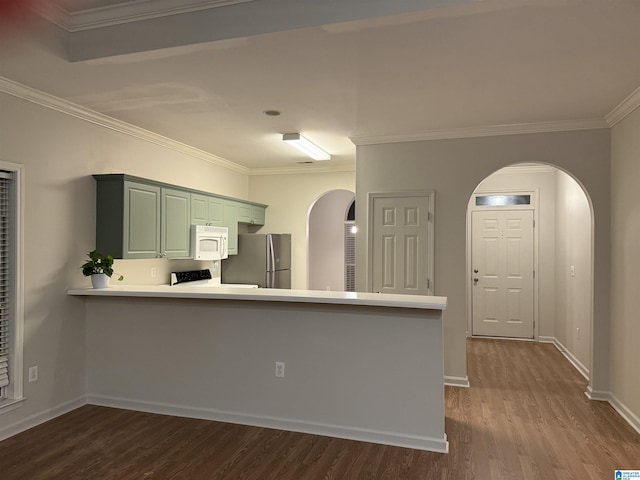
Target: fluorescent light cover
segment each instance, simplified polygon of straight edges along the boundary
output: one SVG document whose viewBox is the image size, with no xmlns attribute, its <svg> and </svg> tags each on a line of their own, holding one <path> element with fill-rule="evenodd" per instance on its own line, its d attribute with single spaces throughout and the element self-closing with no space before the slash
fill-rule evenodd
<svg viewBox="0 0 640 480">
<path fill-rule="evenodd" d="M 330 160 L 331 156 L 326 152 L 320 148 L 298 133 L 291 133 L 287 134 L 283 134 L 282 140 L 305 154 L 315 160 Z"/>
</svg>

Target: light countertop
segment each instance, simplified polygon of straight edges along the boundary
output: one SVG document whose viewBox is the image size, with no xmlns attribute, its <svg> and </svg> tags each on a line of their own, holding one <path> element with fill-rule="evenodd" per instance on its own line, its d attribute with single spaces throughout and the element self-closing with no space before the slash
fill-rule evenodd
<svg viewBox="0 0 640 480">
<path fill-rule="evenodd" d="M 67 294 L 75 296 L 120 297 L 173 298 L 223 300 L 327 304 L 371 306 L 433 310 L 445 310 L 448 298 L 437 296 L 405 295 L 309 290 L 237 288 L 227 286 L 219 287 L 198 287 L 157 285 L 153 286 L 145 285 L 115 285 L 102 289 L 84 288 L 67 290 Z"/>
</svg>

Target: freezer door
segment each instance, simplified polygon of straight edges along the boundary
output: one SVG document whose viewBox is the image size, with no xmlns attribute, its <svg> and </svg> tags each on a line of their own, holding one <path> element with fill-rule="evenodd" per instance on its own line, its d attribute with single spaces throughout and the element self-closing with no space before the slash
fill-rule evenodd
<svg viewBox="0 0 640 480">
<path fill-rule="evenodd" d="M 267 234 L 267 271 L 287 270 L 291 268 L 291 234 Z"/>
<path fill-rule="evenodd" d="M 267 283 L 266 287 L 269 288 L 291 289 L 291 270 L 287 269 L 288 270 L 282 270 L 267 272 Z"/>
<path fill-rule="evenodd" d="M 238 254 L 229 256 L 230 257 L 222 262 L 222 283 L 232 283 L 257 284 L 264 288 L 266 284 L 267 256 L 268 250 L 266 245 L 267 235 L 255 235 L 241 234 L 238 238 Z"/>
</svg>

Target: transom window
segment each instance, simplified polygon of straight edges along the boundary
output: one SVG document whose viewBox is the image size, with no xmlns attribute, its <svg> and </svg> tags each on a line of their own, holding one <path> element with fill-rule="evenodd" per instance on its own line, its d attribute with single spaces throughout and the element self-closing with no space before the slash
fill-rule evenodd
<svg viewBox="0 0 640 480">
<path fill-rule="evenodd" d="M 475 202 L 476 206 L 502 206 L 525 205 L 531 205 L 531 195 L 479 195 L 475 197 Z"/>
</svg>

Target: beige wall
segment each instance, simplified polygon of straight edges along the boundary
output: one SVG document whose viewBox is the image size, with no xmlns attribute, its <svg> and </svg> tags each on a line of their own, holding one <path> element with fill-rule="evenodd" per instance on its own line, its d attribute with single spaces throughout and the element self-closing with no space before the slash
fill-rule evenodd
<svg viewBox="0 0 640 480">
<path fill-rule="evenodd" d="M 555 337 L 582 373 L 588 375 L 591 355 L 591 314 L 592 294 L 591 290 L 592 278 L 592 244 L 591 240 L 592 222 L 589 202 L 581 188 L 575 181 L 563 172 L 559 172 L 555 175 L 556 195 L 557 202 L 555 237 L 556 252 L 554 264 L 555 270 L 555 285 L 556 291 L 555 306 L 556 314 Z"/>
<path fill-rule="evenodd" d="M 612 374 L 611 388 L 613 395 L 635 415 L 636 425 L 640 427 L 640 374 L 638 368 L 638 350 L 640 343 L 640 296 L 638 292 L 638 273 L 640 269 L 640 201 L 638 184 L 640 180 L 640 108 L 636 110 L 612 128 L 612 223 L 611 314 Z"/>
<path fill-rule="evenodd" d="M 266 175 L 250 176 L 249 181 L 250 200 L 269 205 L 266 214 L 266 224 L 259 232 L 264 233 L 292 233 L 292 289 L 306 289 L 308 284 L 307 265 L 307 221 L 310 208 L 318 198 L 328 191 L 339 189 L 355 191 L 355 172 L 338 172 L 332 173 Z"/>
<path fill-rule="evenodd" d="M 248 195 L 248 181 L 246 176 L 141 140 L 5 94 L 0 92 L 0 160 L 25 165 L 24 274 L 25 293 L 24 368 L 39 365 L 39 381 L 23 385 L 27 399 L 22 408 L 2 414 L 2 427 L 30 419 L 34 421 L 85 395 L 85 336 L 84 301 L 66 296 L 65 291 L 71 286 L 89 285 L 89 280 L 82 276 L 79 267 L 83 263 L 85 253 L 95 247 L 95 181 L 89 175 L 96 173 L 126 173 L 242 198 Z M 145 262 L 124 264 L 115 263 L 126 276 L 125 282 L 132 283 L 141 275 L 138 270 L 143 269 L 146 275 L 148 266 Z M 158 264 L 158 270 L 169 268 L 167 260 Z"/>
<path fill-rule="evenodd" d="M 571 173 L 588 191 L 593 204 L 595 219 L 595 290 L 597 294 L 594 305 L 594 366 L 591 370 L 591 387 L 597 391 L 607 391 L 609 387 L 609 286 L 610 250 L 609 235 L 610 191 L 609 186 L 610 130 L 597 130 L 399 143 L 359 146 L 357 150 L 357 218 L 363 229 L 367 231 L 367 192 L 434 189 L 436 193 L 435 232 L 435 276 L 436 294 L 448 296 L 448 306 L 444 316 L 445 374 L 451 377 L 466 377 L 466 351 L 465 347 L 466 319 L 466 244 L 465 219 L 468 200 L 478 184 L 496 170 L 511 164 L 523 162 L 537 162 L 555 165 Z M 357 238 L 357 279 L 359 291 L 366 285 L 367 267 L 367 244 L 365 235 Z"/>
</svg>

